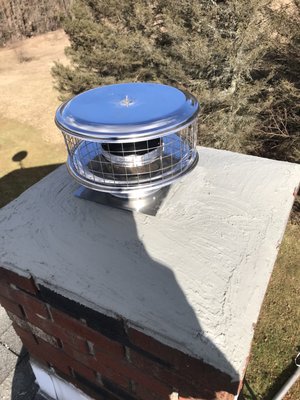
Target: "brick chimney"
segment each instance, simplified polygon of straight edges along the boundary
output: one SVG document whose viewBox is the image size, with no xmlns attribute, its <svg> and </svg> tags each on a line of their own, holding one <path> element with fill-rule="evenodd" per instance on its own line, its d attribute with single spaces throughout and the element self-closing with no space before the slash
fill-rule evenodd
<svg viewBox="0 0 300 400">
<path fill-rule="evenodd" d="M 65 166 L 59 168 L 0 211 L 0 301 L 12 319 L 14 328 L 30 354 L 32 365 L 41 391 L 56 400 L 85 399 L 118 400 L 233 399 L 238 395 L 249 355 L 253 331 L 294 199 L 293 194 L 298 184 L 299 166 L 286 163 L 209 149 L 199 148 L 200 162 L 185 180 L 172 186 L 156 217 L 116 209 L 86 201 L 72 196 L 77 185 L 67 173 Z"/>
</svg>

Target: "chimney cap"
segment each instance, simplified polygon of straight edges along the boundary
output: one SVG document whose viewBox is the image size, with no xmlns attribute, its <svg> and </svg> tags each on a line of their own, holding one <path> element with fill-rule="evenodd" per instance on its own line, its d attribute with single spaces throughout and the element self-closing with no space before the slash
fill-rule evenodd
<svg viewBox="0 0 300 400">
<path fill-rule="evenodd" d="M 172 131 L 181 129 L 190 124 L 196 117 L 199 111 L 199 104 L 194 96 L 182 90 L 169 86 L 157 83 L 122 83 L 98 87 L 79 94 L 61 105 L 56 112 L 55 122 L 60 129 L 66 133 L 86 140 L 110 142 L 120 142 L 145 140 L 168 134 Z"/>
</svg>

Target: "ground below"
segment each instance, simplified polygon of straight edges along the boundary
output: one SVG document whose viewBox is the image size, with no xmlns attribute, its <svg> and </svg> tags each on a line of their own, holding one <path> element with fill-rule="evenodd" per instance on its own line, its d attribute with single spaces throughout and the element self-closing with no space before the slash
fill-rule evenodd
<svg viewBox="0 0 300 400">
<path fill-rule="evenodd" d="M 0 124 L 1 130 L 0 153 L 0 173 L 1 177 L 21 167 L 25 168 L 41 166 L 64 162 L 66 157 L 62 136 L 54 124 L 54 116 L 56 108 L 59 104 L 58 93 L 54 88 L 50 71 L 54 61 L 58 60 L 66 63 L 64 49 L 68 44 L 68 40 L 63 31 L 59 30 L 11 44 L 10 46 L 0 49 Z M 27 154 L 21 163 L 13 161 L 14 154 L 25 150 Z"/>
</svg>

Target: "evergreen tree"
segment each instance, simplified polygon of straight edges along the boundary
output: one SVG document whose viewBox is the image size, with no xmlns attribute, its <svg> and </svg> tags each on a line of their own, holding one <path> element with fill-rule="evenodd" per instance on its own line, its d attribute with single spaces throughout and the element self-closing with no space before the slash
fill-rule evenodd
<svg viewBox="0 0 300 400">
<path fill-rule="evenodd" d="M 70 61 L 69 67 L 56 62 L 53 72 L 58 90 L 66 98 L 98 85 L 128 81 L 154 81 L 170 84 L 191 91 L 198 99 L 203 108 L 200 120 L 199 142 L 204 145 L 291 160 L 299 159 L 299 135 L 300 117 L 297 102 L 300 98 L 298 69 L 299 65 L 299 0 L 285 7 L 275 7 L 270 0 L 129 0 L 75 0 L 71 16 L 65 22 L 65 29 L 70 39 L 70 47 L 66 50 Z"/>
</svg>

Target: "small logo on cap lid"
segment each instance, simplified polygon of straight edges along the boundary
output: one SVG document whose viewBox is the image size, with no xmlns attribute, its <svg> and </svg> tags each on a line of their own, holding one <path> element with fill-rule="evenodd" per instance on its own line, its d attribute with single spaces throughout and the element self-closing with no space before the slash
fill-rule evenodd
<svg viewBox="0 0 300 400">
<path fill-rule="evenodd" d="M 126 95 L 124 99 L 122 100 L 121 100 L 120 104 L 123 106 L 128 107 L 132 105 L 133 103 L 134 105 L 134 101 L 131 99 Z"/>
</svg>

